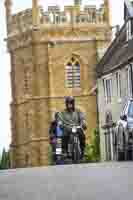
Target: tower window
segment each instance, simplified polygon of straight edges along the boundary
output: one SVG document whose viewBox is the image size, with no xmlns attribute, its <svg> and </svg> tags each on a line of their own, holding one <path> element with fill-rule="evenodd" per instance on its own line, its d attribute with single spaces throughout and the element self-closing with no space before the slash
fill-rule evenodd
<svg viewBox="0 0 133 200">
<path fill-rule="evenodd" d="M 71 88 L 79 88 L 80 86 L 80 66 L 79 62 L 72 57 L 71 61 L 67 63 L 65 71 L 66 75 L 66 81 L 65 83 L 66 87 Z"/>
</svg>

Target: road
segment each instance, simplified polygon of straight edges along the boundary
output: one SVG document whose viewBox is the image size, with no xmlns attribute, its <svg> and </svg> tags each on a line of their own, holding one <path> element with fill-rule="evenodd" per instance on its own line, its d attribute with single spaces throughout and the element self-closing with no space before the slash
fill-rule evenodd
<svg viewBox="0 0 133 200">
<path fill-rule="evenodd" d="M 4 171 L 0 171 L 0 200 L 133 200 L 133 162 L 127 163 L 122 162 L 120 163 L 110 163 L 90 164 L 74 165 L 56 166 L 36 168 L 18 169 Z"/>
</svg>

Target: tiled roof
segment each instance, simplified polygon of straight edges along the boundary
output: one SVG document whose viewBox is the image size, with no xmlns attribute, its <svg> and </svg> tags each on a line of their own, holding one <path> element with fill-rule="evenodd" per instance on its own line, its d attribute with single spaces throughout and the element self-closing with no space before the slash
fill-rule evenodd
<svg viewBox="0 0 133 200">
<path fill-rule="evenodd" d="M 120 32 L 113 42 L 111 44 L 104 56 L 98 64 L 97 67 L 97 76 L 100 77 L 105 74 L 109 73 L 119 67 L 121 67 L 124 65 L 122 64 L 128 63 L 129 58 L 133 57 L 133 39 L 132 39 L 127 42 L 126 39 L 126 21 L 125 23 L 121 29 Z"/>
</svg>

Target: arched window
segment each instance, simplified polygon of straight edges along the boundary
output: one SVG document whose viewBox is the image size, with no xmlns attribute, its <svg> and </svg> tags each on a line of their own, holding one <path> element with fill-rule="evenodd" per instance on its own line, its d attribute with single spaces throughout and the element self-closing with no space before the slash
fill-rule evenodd
<svg viewBox="0 0 133 200">
<path fill-rule="evenodd" d="M 80 65 L 78 61 L 74 58 L 72 57 L 70 61 L 70 62 L 67 63 L 66 68 L 66 72 L 65 70 L 66 76 L 66 81 L 65 83 L 66 87 L 71 88 L 79 88 L 80 86 Z"/>
</svg>

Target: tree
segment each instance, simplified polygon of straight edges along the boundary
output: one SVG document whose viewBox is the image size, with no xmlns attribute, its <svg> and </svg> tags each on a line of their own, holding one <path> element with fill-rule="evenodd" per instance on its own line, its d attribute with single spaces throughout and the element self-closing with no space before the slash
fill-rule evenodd
<svg viewBox="0 0 133 200">
<path fill-rule="evenodd" d="M 2 156 L 0 162 L 0 169 L 9 169 L 10 167 L 10 159 L 9 152 L 6 152 L 5 148 L 4 147 L 2 154 Z"/>
</svg>

